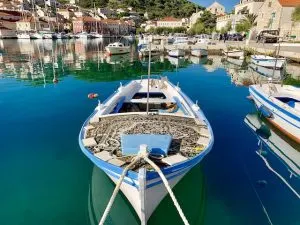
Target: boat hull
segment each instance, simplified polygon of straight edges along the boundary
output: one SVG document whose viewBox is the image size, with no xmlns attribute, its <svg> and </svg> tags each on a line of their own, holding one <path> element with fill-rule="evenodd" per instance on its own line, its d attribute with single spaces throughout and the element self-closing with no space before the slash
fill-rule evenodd
<svg viewBox="0 0 300 225">
<path fill-rule="evenodd" d="M 244 51 L 223 51 L 223 53 L 226 57 L 237 58 L 241 59 L 244 58 Z"/>
<path fill-rule="evenodd" d="M 271 57 L 262 58 L 258 58 L 255 56 L 251 56 L 251 63 L 252 63 L 256 65 L 264 67 L 274 69 L 276 64 L 276 69 L 280 69 L 284 67 L 286 63 L 286 59 L 278 59 Z"/>
<path fill-rule="evenodd" d="M 274 101 L 274 97 L 270 96 L 265 93 L 258 90 L 256 86 L 250 86 L 249 90 L 252 97 L 257 107 L 270 123 L 271 123 L 278 129 L 290 138 L 296 142 L 300 143 L 300 117 L 292 112 L 283 104 L 279 105 L 275 99 Z"/>
<path fill-rule="evenodd" d="M 175 57 L 184 57 L 185 53 L 186 52 L 182 49 L 178 49 L 174 50 L 170 50 L 168 54 L 170 55 L 168 56 Z"/>
<path fill-rule="evenodd" d="M 130 47 L 119 47 L 121 48 L 117 47 L 119 48 L 113 47 L 107 47 L 105 48 L 108 53 L 112 55 L 115 54 L 122 54 L 129 53 L 130 51 Z"/>
<path fill-rule="evenodd" d="M 191 55 L 199 57 L 207 56 L 208 54 L 206 49 L 193 49 L 195 50 L 191 50 Z"/>
</svg>

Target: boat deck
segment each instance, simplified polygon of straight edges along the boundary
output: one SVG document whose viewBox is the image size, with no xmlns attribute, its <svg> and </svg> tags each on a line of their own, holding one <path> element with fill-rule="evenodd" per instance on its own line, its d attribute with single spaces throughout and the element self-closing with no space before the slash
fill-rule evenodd
<svg viewBox="0 0 300 225">
<path fill-rule="evenodd" d="M 156 115 L 134 114 L 126 115 L 119 114 L 117 115 L 101 116 L 98 121 L 93 118 L 85 128 L 85 133 L 83 141 L 84 146 L 90 150 L 96 157 L 113 164 L 120 166 L 124 166 L 130 162 L 133 156 L 123 156 L 121 146 L 121 134 L 147 134 L 170 135 L 172 138 L 168 152 L 168 154 L 164 159 L 155 161 L 160 166 L 166 166 L 171 165 L 168 160 L 163 160 L 175 155 L 176 155 L 175 163 L 181 160 L 183 161 L 200 153 L 209 143 L 211 138 L 210 133 L 205 122 L 198 119 L 187 117 L 168 115 Z M 142 166 L 141 164 L 138 168 Z"/>
</svg>

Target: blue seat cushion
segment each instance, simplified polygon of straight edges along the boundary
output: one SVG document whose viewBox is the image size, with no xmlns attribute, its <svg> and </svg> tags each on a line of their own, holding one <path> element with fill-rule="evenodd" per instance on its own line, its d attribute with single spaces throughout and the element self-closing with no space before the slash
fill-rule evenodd
<svg viewBox="0 0 300 225">
<path fill-rule="evenodd" d="M 167 155 L 171 142 L 172 138 L 170 135 L 145 134 L 122 134 L 121 137 L 121 143 L 122 155 L 137 155 L 140 149 L 140 145 L 144 145 L 143 144 L 147 145 L 150 152 L 150 154 L 159 155 Z"/>
</svg>

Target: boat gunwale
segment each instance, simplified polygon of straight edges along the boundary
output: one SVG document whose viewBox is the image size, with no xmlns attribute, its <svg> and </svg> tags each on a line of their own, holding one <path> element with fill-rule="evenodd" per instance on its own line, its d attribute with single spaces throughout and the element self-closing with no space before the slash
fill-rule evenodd
<svg viewBox="0 0 300 225">
<path fill-rule="evenodd" d="M 171 173 L 175 170 L 179 170 L 188 167 L 186 166 L 191 166 L 194 162 L 199 163 L 197 162 L 204 154 L 203 158 L 211 150 L 214 142 L 214 137 L 212 129 L 210 124 L 204 114 L 200 108 L 195 112 L 192 107 L 193 103 L 191 99 L 183 92 L 175 87 L 171 82 L 167 81 L 169 85 L 175 89 L 178 93 L 190 107 L 190 109 L 194 116 L 193 118 L 201 119 L 205 122 L 210 135 L 209 139 L 210 139 L 208 144 L 201 152 L 194 156 L 182 162 L 169 166 L 162 168 L 161 169 L 164 174 L 167 175 Z M 98 112 L 98 107 L 96 107 L 92 114 L 86 119 L 81 128 L 79 135 L 79 141 L 80 147 L 84 154 L 94 162 L 100 162 L 104 167 L 111 168 L 113 172 L 117 172 L 119 175 L 123 172 L 124 168 L 114 165 L 98 158 L 88 149 L 83 145 L 82 140 L 84 137 L 85 128 L 89 123 L 90 119 Z M 147 171 L 146 176 L 146 180 L 151 180 L 159 177 L 158 173 L 154 171 Z M 138 172 L 130 170 L 127 173 L 126 177 L 138 181 Z M 109 98 L 104 101 L 107 102 L 118 92 L 116 90 Z M 140 80 L 135 80 L 129 81 L 127 85 L 128 85 L 132 82 L 137 81 L 142 81 Z M 97 163 L 94 164 L 98 166 Z M 136 186 L 133 181 L 134 186 Z"/>
</svg>

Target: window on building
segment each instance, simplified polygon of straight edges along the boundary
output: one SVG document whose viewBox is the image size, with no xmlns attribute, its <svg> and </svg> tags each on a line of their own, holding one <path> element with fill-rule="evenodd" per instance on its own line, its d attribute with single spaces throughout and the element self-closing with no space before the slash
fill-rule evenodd
<svg viewBox="0 0 300 225">
<path fill-rule="evenodd" d="M 268 3 L 268 7 L 271 7 L 272 6 L 272 2 L 271 1 Z"/>
</svg>

